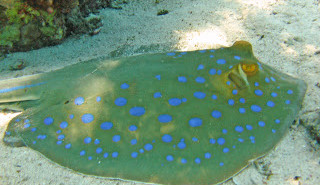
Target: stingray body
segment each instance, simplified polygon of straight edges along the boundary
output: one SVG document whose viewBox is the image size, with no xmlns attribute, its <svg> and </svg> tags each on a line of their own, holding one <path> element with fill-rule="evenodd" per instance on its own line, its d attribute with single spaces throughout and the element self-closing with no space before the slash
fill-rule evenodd
<svg viewBox="0 0 320 185">
<path fill-rule="evenodd" d="M 52 72 L 4 81 L 0 81 L 0 107 L 24 110 L 23 113 L 10 122 L 4 140 L 8 144 L 16 145 L 20 143 L 38 151 L 46 157 L 59 164 L 85 174 L 137 181 L 165 184 L 189 185 L 215 184 L 225 181 L 248 165 L 249 161 L 263 155 L 279 142 L 298 113 L 307 87 L 304 82 L 284 74 L 258 61 L 253 55 L 251 45 L 243 40 L 229 47 L 212 50 L 150 54 L 107 60 L 81 63 Z"/>
</svg>

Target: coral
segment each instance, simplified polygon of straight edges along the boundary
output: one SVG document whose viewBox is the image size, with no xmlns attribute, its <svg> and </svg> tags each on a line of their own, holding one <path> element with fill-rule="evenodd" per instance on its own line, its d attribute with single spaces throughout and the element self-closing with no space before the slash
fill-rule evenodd
<svg viewBox="0 0 320 185">
<path fill-rule="evenodd" d="M 163 10 L 159 10 L 157 13 L 158 17 L 160 15 L 165 15 L 169 13 L 169 11 L 165 9 L 161 9 Z"/>
<path fill-rule="evenodd" d="M 22 59 L 18 59 L 15 63 L 14 61 L 14 64 L 10 65 L 10 70 L 14 71 L 17 70 L 21 70 L 25 68 L 26 66 L 26 61 Z"/>
<path fill-rule="evenodd" d="M 27 24 L 38 16 L 40 16 L 40 12 L 36 10 L 24 3 L 20 3 L 18 2 L 16 3 L 15 3 L 14 7 L 10 8 L 7 9 L 5 13 L 8 19 L 8 23 L 11 24 L 21 24 L 23 21 L 26 25 Z"/>
<path fill-rule="evenodd" d="M 0 2 L 0 6 L 2 6 L 6 8 L 10 8 L 14 6 L 15 0 L 1 0 Z"/>
<path fill-rule="evenodd" d="M 48 12 L 39 8 L 32 7 L 25 2 L 23 2 L 16 0 L 14 6 L 5 10 L 5 14 L 7 22 L 4 25 L 2 29 L 0 29 L 0 48 L 4 48 L 8 50 L 12 49 L 15 45 L 19 47 L 14 49 L 19 50 L 25 50 L 29 48 L 35 48 L 46 44 L 40 43 L 44 40 L 46 41 L 61 40 L 64 36 L 64 30 L 62 25 L 56 17 L 56 10 L 51 11 L 53 12 Z"/>
<path fill-rule="evenodd" d="M 92 35 L 98 34 L 101 29 L 102 23 L 99 16 L 95 16 L 91 13 L 97 13 L 97 9 L 111 6 L 112 0 L 0 0 L 0 52 L 15 51 L 24 51 L 39 48 L 45 46 L 57 44 L 61 42 L 65 37 L 73 34 L 88 33 Z"/>
<path fill-rule="evenodd" d="M 3 46 L 12 47 L 14 42 L 16 42 L 20 40 L 20 34 L 19 25 L 7 25 L 7 26 L 1 29 L 0 30 L 0 46 Z"/>
</svg>

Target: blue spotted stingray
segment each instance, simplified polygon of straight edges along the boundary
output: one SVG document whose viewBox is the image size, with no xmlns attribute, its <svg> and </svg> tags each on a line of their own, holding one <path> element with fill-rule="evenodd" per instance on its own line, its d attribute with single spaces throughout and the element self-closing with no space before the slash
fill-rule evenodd
<svg viewBox="0 0 320 185">
<path fill-rule="evenodd" d="M 4 140 L 7 144 L 17 146 L 25 145 L 39 152 L 54 162 L 82 173 L 113 178 L 162 184 L 183 185 L 196 185 L 215 184 L 225 181 L 246 167 L 250 161 L 264 155 L 279 142 L 298 113 L 306 90 L 306 85 L 303 81 L 284 74 L 260 62 L 254 57 L 251 46 L 248 42 L 240 41 L 231 46 L 213 50 L 151 54 L 80 63 L 52 72 L 8 80 L 0 81 L 0 107 L 9 109 L 22 110 L 22 114 L 12 120 L 8 126 Z"/>
</svg>

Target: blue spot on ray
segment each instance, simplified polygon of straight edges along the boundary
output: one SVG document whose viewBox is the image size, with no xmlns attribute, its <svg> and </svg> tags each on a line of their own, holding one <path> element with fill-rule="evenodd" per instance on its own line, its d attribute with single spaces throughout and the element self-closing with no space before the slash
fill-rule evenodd
<svg viewBox="0 0 320 185">
<path fill-rule="evenodd" d="M 154 93 L 154 98 L 161 98 L 162 96 L 163 95 L 159 92 L 155 92 L 157 93 Z"/>
<path fill-rule="evenodd" d="M 230 152 L 229 151 L 229 148 L 223 148 L 223 152 L 226 153 Z"/>
<path fill-rule="evenodd" d="M 133 145 L 137 144 L 137 139 L 133 139 L 130 141 L 131 145 Z"/>
<path fill-rule="evenodd" d="M 101 101 L 101 97 L 99 95 L 97 98 L 96 96 L 96 101 L 99 102 Z"/>
<path fill-rule="evenodd" d="M 148 143 L 148 144 L 145 145 L 144 148 L 146 151 L 149 151 L 153 149 L 153 145 Z"/>
<path fill-rule="evenodd" d="M 145 112 L 145 108 L 141 107 L 132 107 L 129 112 L 132 116 L 140 116 L 144 115 Z"/>
<path fill-rule="evenodd" d="M 53 122 L 54 121 L 52 117 L 48 117 L 44 119 L 44 124 L 49 125 L 51 125 Z"/>
<path fill-rule="evenodd" d="M 245 108 L 239 108 L 239 112 L 242 114 L 244 114 L 246 112 Z"/>
<path fill-rule="evenodd" d="M 248 130 L 252 130 L 254 128 L 250 125 L 246 125 L 246 129 Z"/>
<path fill-rule="evenodd" d="M 85 101 L 83 97 L 77 97 L 74 101 L 75 104 L 78 105 L 82 105 L 84 102 Z"/>
<path fill-rule="evenodd" d="M 206 159 L 210 159 L 212 155 L 210 154 L 212 153 L 205 153 L 205 157 Z"/>
<path fill-rule="evenodd" d="M 108 153 L 104 153 L 103 157 L 106 158 L 107 158 L 109 154 Z"/>
<path fill-rule="evenodd" d="M 213 68 L 209 70 L 209 74 L 211 75 L 215 75 L 216 73 L 216 69 L 213 69 Z"/>
<path fill-rule="evenodd" d="M 95 139 L 94 144 L 96 144 L 96 145 L 100 143 L 100 140 L 99 139 Z"/>
<path fill-rule="evenodd" d="M 60 128 L 63 129 L 67 128 L 68 124 L 68 123 L 64 121 L 65 122 L 61 122 L 60 124 Z"/>
<path fill-rule="evenodd" d="M 245 103 L 245 99 L 244 98 L 240 98 L 239 101 L 241 103 Z"/>
<path fill-rule="evenodd" d="M 137 130 L 137 126 L 135 125 L 130 125 L 129 127 L 129 131 L 136 131 Z"/>
<path fill-rule="evenodd" d="M 80 156 L 86 155 L 84 154 L 87 153 L 83 150 L 81 151 L 80 152 Z"/>
<path fill-rule="evenodd" d="M 189 125 L 192 127 L 198 127 L 202 125 L 202 119 L 198 118 L 191 118 L 189 121 Z"/>
<path fill-rule="evenodd" d="M 181 99 L 177 98 L 170 98 L 172 99 L 168 99 L 170 100 L 168 101 L 171 106 L 177 106 L 181 104 L 182 103 Z"/>
<path fill-rule="evenodd" d="M 222 129 L 222 133 L 225 134 L 227 134 L 228 130 L 227 132 L 227 129 Z"/>
<path fill-rule="evenodd" d="M 220 111 L 216 110 L 212 111 L 211 115 L 215 118 L 220 118 L 222 115 Z"/>
<path fill-rule="evenodd" d="M 234 59 L 239 60 L 242 58 L 239 56 L 234 56 Z"/>
<path fill-rule="evenodd" d="M 219 138 L 218 137 L 217 142 L 219 145 L 223 145 L 225 143 L 225 139 L 223 138 Z"/>
<path fill-rule="evenodd" d="M 181 141 L 177 144 L 178 148 L 183 149 L 187 146 L 186 145 L 183 141 Z"/>
<path fill-rule="evenodd" d="M 234 105 L 235 101 L 233 99 L 229 99 L 228 102 L 229 105 Z"/>
<path fill-rule="evenodd" d="M 265 80 L 265 82 L 269 83 L 270 82 L 269 78 L 266 77 Z"/>
<path fill-rule="evenodd" d="M 43 140 L 44 138 L 45 140 L 47 136 L 45 135 L 38 135 L 37 138 Z"/>
<path fill-rule="evenodd" d="M 100 126 L 101 129 L 104 130 L 109 130 L 113 127 L 113 123 L 111 122 L 103 122 Z"/>
<path fill-rule="evenodd" d="M 171 121 L 172 121 L 172 117 L 170 115 L 166 114 L 161 114 L 163 115 L 159 115 L 158 118 L 159 122 L 163 123 L 167 123 Z"/>
<path fill-rule="evenodd" d="M 237 88 L 236 90 L 235 88 L 232 92 L 233 95 L 236 95 L 238 92 Z"/>
<path fill-rule="evenodd" d="M 103 149 L 99 147 L 99 148 L 96 149 L 96 153 L 99 154 L 103 151 Z"/>
<path fill-rule="evenodd" d="M 94 116 L 91 114 L 86 114 L 82 115 L 81 119 L 83 123 L 87 124 L 88 123 L 92 122 L 94 120 Z"/>
<path fill-rule="evenodd" d="M 69 143 L 70 144 L 66 144 L 65 147 L 66 149 L 70 149 L 71 148 L 71 144 Z"/>
<path fill-rule="evenodd" d="M 119 135 L 114 135 L 112 139 L 114 142 L 119 142 L 121 140 L 121 136 Z"/>
<path fill-rule="evenodd" d="M 217 62 L 217 64 L 225 64 L 226 62 L 226 60 L 224 59 L 219 59 L 215 62 Z"/>
<path fill-rule="evenodd" d="M 273 97 L 277 97 L 277 93 L 276 92 L 272 92 L 271 95 Z"/>
<path fill-rule="evenodd" d="M 123 106 L 127 104 L 127 99 L 122 97 L 118 97 L 120 98 L 115 99 L 114 104 L 115 102 L 115 105 L 119 106 Z"/>
<path fill-rule="evenodd" d="M 167 155 L 166 158 L 167 161 L 173 161 L 174 159 L 175 158 L 171 155 Z"/>
<path fill-rule="evenodd" d="M 119 157 L 118 156 L 119 153 L 117 152 L 113 152 L 112 155 L 113 158 Z"/>
<path fill-rule="evenodd" d="M 132 158 L 136 158 L 138 155 L 138 153 L 136 152 L 132 152 L 131 155 Z"/>
<path fill-rule="evenodd" d="M 89 144 L 92 140 L 92 138 L 90 137 L 86 137 L 84 140 L 85 145 L 86 144 Z"/>
<path fill-rule="evenodd" d="M 206 80 L 202 77 L 198 77 L 194 80 L 198 83 L 204 83 Z"/>
<path fill-rule="evenodd" d="M 129 85 L 127 83 L 123 83 L 123 85 L 122 83 L 120 87 L 123 89 L 125 89 L 129 88 Z"/>
<path fill-rule="evenodd" d="M 216 140 L 212 138 L 210 138 L 209 141 L 210 144 L 215 144 L 216 142 Z"/>
<path fill-rule="evenodd" d="M 161 80 L 161 75 L 156 75 L 155 77 L 159 80 Z"/>
<path fill-rule="evenodd" d="M 258 96 L 262 96 L 263 94 L 263 93 L 260 89 L 256 89 L 258 90 L 255 90 L 255 94 Z"/>
<path fill-rule="evenodd" d="M 206 94 L 202 92 L 195 92 L 194 94 L 194 98 L 195 97 L 199 99 L 202 99 L 206 97 Z"/>
<path fill-rule="evenodd" d="M 172 141 L 172 136 L 168 134 L 165 134 L 164 136 L 163 134 L 162 141 L 168 143 Z"/>
<path fill-rule="evenodd" d="M 200 64 L 197 69 L 198 70 L 200 70 L 204 69 L 204 65 L 202 64 Z"/>
<path fill-rule="evenodd" d="M 259 121 L 258 124 L 260 127 L 264 127 L 265 126 L 265 122 L 261 121 Z"/>
<path fill-rule="evenodd" d="M 178 81 L 183 83 L 187 82 L 187 78 L 183 76 L 179 76 L 178 79 Z"/>
<path fill-rule="evenodd" d="M 260 106 L 256 105 L 252 105 L 251 108 L 252 111 L 256 112 L 260 112 L 262 110 Z"/>
<path fill-rule="evenodd" d="M 198 140 L 198 138 L 194 137 L 193 136 L 192 141 L 197 142 Z"/>
<path fill-rule="evenodd" d="M 274 105 L 276 104 L 272 101 L 268 101 L 267 104 L 267 106 L 272 107 L 276 106 Z"/>
<path fill-rule="evenodd" d="M 236 126 L 235 129 L 235 131 L 240 132 L 240 133 L 244 131 L 244 128 L 240 126 Z"/>
</svg>

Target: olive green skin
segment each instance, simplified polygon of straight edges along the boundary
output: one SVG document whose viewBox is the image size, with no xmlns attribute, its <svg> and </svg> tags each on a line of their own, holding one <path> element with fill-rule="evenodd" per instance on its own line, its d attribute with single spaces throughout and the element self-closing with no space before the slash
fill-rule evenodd
<svg viewBox="0 0 320 185">
<path fill-rule="evenodd" d="M 53 72 L 0 82 L 1 87 L 9 88 L 31 84 L 38 84 L 31 87 L 0 94 L 0 106 L 18 109 L 25 111 L 10 122 L 4 141 L 12 145 L 25 145 L 39 152 L 54 162 L 81 173 L 112 178 L 161 184 L 186 185 L 216 184 L 225 181 L 246 167 L 249 161 L 264 155 L 277 144 L 286 132 L 298 113 L 306 90 L 306 84 L 302 81 L 284 74 L 258 61 L 253 55 L 251 45 L 243 41 L 238 41 L 233 46 L 212 50 L 141 55 L 107 60 L 91 61 L 70 66 Z M 134 107 L 142 107 L 146 110 L 142 116 L 131 115 L 130 110 Z M 258 68 L 250 74 L 243 70 L 242 65 L 253 65 Z M 95 117 L 91 123 L 83 123 L 82 116 L 88 113 Z M 199 118 L 203 121 L 200 126 L 192 127 L 189 120 L 193 118 Z M 159 121 L 159 115 L 169 114 L 173 119 L 165 123 Z M 171 98 L 186 99 L 186 101 L 174 106 L 169 103 Z M 118 106 L 115 102 L 118 97 L 126 98 L 127 102 L 124 106 Z M 108 130 L 101 129 L 102 122 L 113 122 L 113 127 Z M 44 124 L 44 118 L 51 117 L 55 120 L 51 125 Z M 202 99 L 195 97 L 194 92 L 203 92 L 206 96 Z M 75 104 L 76 97 L 83 97 L 85 101 L 80 105 Z M 164 142 L 162 137 L 166 134 L 172 136 L 172 141 Z M 61 145 L 56 144 L 58 135 L 65 135 Z M 221 74 L 209 74 L 212 68 L 221 70 Z M 262 109 L 258 112 L 252 111 L 252 105 L 257 105 Z M 68 126 L 62 130 L 59 124 L 64 121 L 68 122 Z M 113 135 L 120 135 L 122 139 L 118 142 L 113 141 Z M 88 144 L 83 143 L 85 137 L 92 137 L 92 142 Z M 182 149 L 177 146 L 183 138 L 186 147 Z M 222 114 L 218 119 L 211 114 L 216 110 Z M 129 125 L 137 125 L 137 131 L 129 131 Z M 188 82 L 181 82 L 177 79 L 182 76 L 186 77 Z M 226 64 L 218 64 L 217 59 L 225 59 Z M 197 83 L 197 77 L 205 78 L 205 82 Z M 218 138 L 224 138 L 225 143 L 218 145 Z M 123 83 L 130 85 L 127 89 L 120 88 Z M 258 96 L 255 92 L 258 88 L 264 93 Z M 152 144 L 152 150 L 146 150 L 146 144 Z M 155 98 L 155 92 L 161 92 L 161 97 Z M 273 101 L 274 107 L 267 106 L 268 101 Z M 137 139 L 137 144 L 131 145 L 131 139 Z M 83 149 L 87 152 L 83 157 L 79 154 Z M 137 158 L 132 157 L 132 152 L 138 152 Z M 101 140 L 100 144 L 93 144 L 95 139 Z M 112 152 L 118 152 L 118 157 L 112 157 Z M 271 96 L 271 92 L 277 92 L 276 98 Z M 96 153 L 97 148 L 101 148 L 104 152 Z M 228 104 L 230 99 L 235 100 L 233 105 Z M 239 108 L 244 108 L 247 112 L 241 113 Z M 38 139 L 39 135 L 45 135 L 45 139 Z M 239 98 L 245 98 L 245 103 L 241 102 Z M 65 149 L 67 144 L 71 144 L 71 148 Z M 266 125 L 258 125 L 262 120 Z M 104 158 L 104 153 L 109 153 L 108 157 Z M 211 95 L 216 95 L 217 99 L 213 99 Z M 26 128 L 26 119 L 30 125 Z M 241 132 L 235 128 L 244 128 Z M 168 156 L 172 156 L 173 160 L 168 160 Z M 182 158 L 188 162 L 182 164 Z M 274 123 L 277 118 L 281 123 Z M 290 104 L 286 104 L 286 100 L 290 100 Z M 102 98 L 98 103 L 97 97 Z M 210 158 L 206 153 L 211 153 Z M 288 94 L 288 90 L 294 92 Z M 32 128 L 38 129 L 32 132 Z M 259 86 L 254 85 L 258 82 Z M 71 114 L 74 118 L 70 119 Z"/>
</svg>

